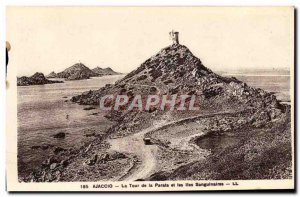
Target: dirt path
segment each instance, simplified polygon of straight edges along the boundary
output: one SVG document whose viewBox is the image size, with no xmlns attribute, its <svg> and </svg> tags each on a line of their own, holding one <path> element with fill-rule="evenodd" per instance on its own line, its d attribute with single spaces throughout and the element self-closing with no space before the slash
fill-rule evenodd
<svg viewBox="0 0 300 197">
<path fill-rule="evenodd" d="M 148 177 L 155 168 L 156 163 L 155 159 L 156 157 L 155 155 L 158 148 L 158 147 L 154 145 L 150 145 L 146 146 L 143 141 L 144 135 L 145 134 L 150 131 L 146 130 L 144 130 L 136 134 L 121 138 L 114 139 L 108 140 L 111 145 L 111 150 L 122 152 L 130 153 L 136 155 L 141 160 L 141 164 L 139 164 L 138 168 L 133 172 L 135 173 L 130 173 L 123 177 L 122 180 L 131 181 L 135 181 L 135 180 L 143 178 Z"/>
<path fill-rule="evenodd" d="M 192 121 L 196 119 L 201 118 L 212 117 L 216 115 L 223 115 L 234 114 L 229 112 L 225 112 L 221 113 L 218 113 L 206 115 L 200 115 L 187 118 L 181 119 L 174 121 L 169 121 L 163 120 L 154 124 L 155 126 L 143 130 L 135 134 L 120 138 L 114 139 L 109 139 L 108 141 L 111 145 L 111 150 L 119 152 L 124 152 L 133 154 L 137 156 L 141 161 L 137 168 L 132 171 L 128 172 L 128 174 L 122 177 L 122 181 L 134 181 L 138 179 L 142 179 L 150 176 L 155 171 L 156 165 L 156 158 L 157 151 L 159 147 L 156 145 L 145 145 L 143 139 L 145 134 L 149 132 L 155 131 L 155 130 L 168 127 L 178 123 L 181 123 L 187 121 Z M 239 112 L 233 112 L 236 113 L 241 113 Z"/>
</svg>

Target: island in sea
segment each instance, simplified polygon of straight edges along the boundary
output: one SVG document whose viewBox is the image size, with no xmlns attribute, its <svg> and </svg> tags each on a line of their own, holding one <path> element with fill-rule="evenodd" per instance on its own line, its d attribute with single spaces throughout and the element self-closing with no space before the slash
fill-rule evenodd
<svg viewBox="0 0 300 197">
<path fill-rule="evenodd" d="M 17 78 L 17 86 L 22 86 L 39 85 L 49 84 L 58 83 L 63 83 L 63 81 L 52 80 L 48 80 L 44 75 L 43 73 L 37 72 L 35 74 L 29 77 L 24 76 L 20 77 Z"/>
<path fill-rule="evenodd" d="M 47 78 L 63 78 L 66 80 L 77 80 L 88 79 L 91 77 L 99 77 L 107 75 L 115 75 L 122 74 L 117 72 L 116 72 L 109 67 L 103 69 L 99 67 L 97 67 L 93 69 L 88 68 L 87 66 L 82 63 L 77 63 L 75 64 L 61 72 L 57 73 L 56 74 L 53 70 L 48 76 L 47 74 Z"/>
</svg>

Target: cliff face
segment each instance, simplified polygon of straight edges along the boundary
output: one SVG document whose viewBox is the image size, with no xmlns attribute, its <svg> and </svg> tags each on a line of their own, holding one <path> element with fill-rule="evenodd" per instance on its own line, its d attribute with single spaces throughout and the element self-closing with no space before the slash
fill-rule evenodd
<svg viewBox="0 0 300 197">
<path fill-rule="evenodd" d="M 105 68 L 95 67 L 97 68 L 92 69 L 92 71 L 96 73 L 100 76 L 109 75 L 117 75 L 122 74 L 117 72 L 116 72 L 109 67 Z"/>
<path fill-rule="evenodd" d="M 57 77 L 60 78 L 64 78 L 67 80 L 75 80 L 88 79 L 91 77 L 95 77 L 99 75 L 96 73 L 95 73 L 83 64 L 81 63 L 77 63 L 61 72 L 57 73 Z"/>
<path fill-rule="evenodd" d="M 43 73 L 40 73 L 38 72 L 36 73 L 30 77 L 22 76 L 24 77 L 17 78 L 17 86 L 21 86 L 38 85 L 48 84 L 57 83 L 63 83 L 62 81 L 58 81 L 50 80 L 46 79 L 46 78 Z"/>
</svg>

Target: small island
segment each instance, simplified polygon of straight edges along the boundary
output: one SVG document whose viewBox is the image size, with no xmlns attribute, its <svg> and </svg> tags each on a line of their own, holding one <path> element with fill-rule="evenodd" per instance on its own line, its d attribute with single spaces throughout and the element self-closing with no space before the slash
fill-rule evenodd
<svg viewBox="0 0 300 197">
<path fill-rule="evenodd" d="M 95 67 L 97 68 L 91 69 L 89 68 L 82 63 L 77 63 L 75 64 L 61 72 L 57 73 L 56 74 L 53 70 L 51 73 L 47 75 L 47 78 L 63 78 L 66 80 L 77 80 L 88 79 L 91 77 L 100 77 L 108 75 L 117 75 L 122 74 L 117 72 L 116 72 L 109 67 L 105 68 Z"/>
<path fill-rule="evenodd" d="M 57 73 L 57 78 L 64 78 L 67 80 L 74 80 L 89 79 L 90 77 L 94 77 L 99 76 L 90 69 L 88 67 L 81 63 L 77 63 L 72 66 L 68 68 L 61 72 Z"/>
<path fill-rule="evenodd" d="M 24 76 L 17 78 L 17 86 L 22 86 L 39 85 L 49 84 L 58 83 L 63 83 L 63 81 L 49 80 L 45 77 L 43 73 L 37 72 L 35 74 L 29 77 Z"/>
<path fill-rule="evenodd" d="M 123 74 L 118 72 L 117 72 L 112 69 L 112 68 L 109 67 L 105 68 L 97 67 L 91 70 L 96 73 L 100 76 L 111 75 L 118 75 Z"/>
<path fill-rule="evenodd" d="M 51 73 L 46 76 L 46 78 L 58 78 L 56 73 L 53 71 Z"/>
</svg>

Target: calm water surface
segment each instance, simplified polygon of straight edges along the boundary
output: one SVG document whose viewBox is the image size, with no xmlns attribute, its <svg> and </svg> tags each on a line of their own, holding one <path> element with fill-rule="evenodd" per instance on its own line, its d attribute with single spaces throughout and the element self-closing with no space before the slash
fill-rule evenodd
<svg viewBox="0 0 300 197">
<path fill-rule="evenodd" d="M 72 96 L 78 95 L 85 91 L 98 89 L 106 84 L 111 84 L 125 76 L 121 75 L 108 76 L 93 78 L 85 80 L 73 81 L 65 81 L 65 83 L 50 84 L 33 86 L 18 86 L 18 153 L 19 173 L 29 172 L 49 156 L 53 154 L 53 150 L 50 149 L 44 150 L 30 148 L 37 145 L 52 145 L 64 148 L 81 147 L 89 138 L 85 137 L 85 133 L 100 133 L 107 129 L 113 123 L 106 119 L 97 107 L 93 110 L 83 110 L 86 106 L 76 104 L 69 101 Z M 52 136 L 59 132 L 67 132 L 66 139 L 57 139 Z"/>
<path fill-rule="evenodd" d="M 240 80 L 245 82 L 246 83 L 250 86 L 263 89 L 270 92 L 274 92 L 277 98 L 278 99 L 282 101 L 286 101 L 290 102 L 290 76 L 284 75 L 278 75 L 262 76 L 254 75 L 256 76 L 251 75 L 245 76 L 247 75 L 241 76 L 243 75 L 236 75 L 238 76 L 233 76 Z"/>
</svg>

